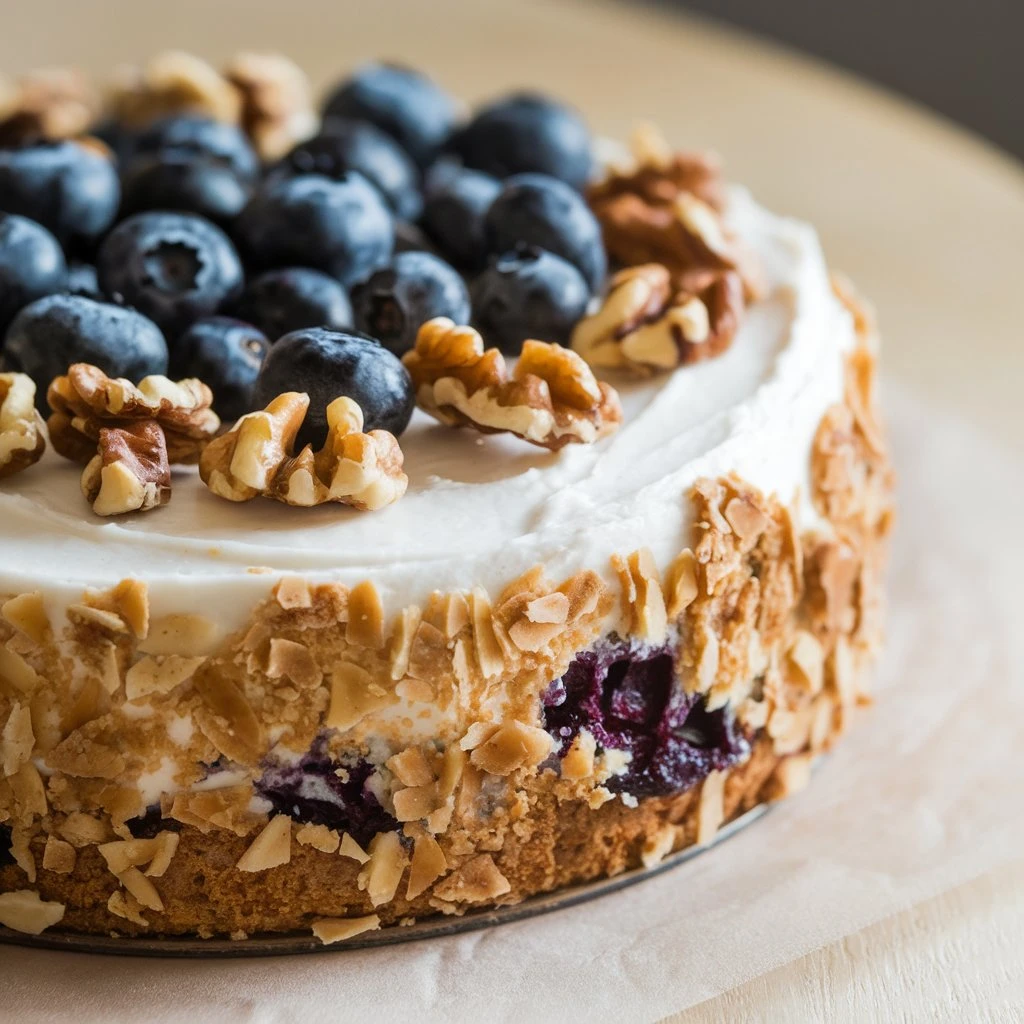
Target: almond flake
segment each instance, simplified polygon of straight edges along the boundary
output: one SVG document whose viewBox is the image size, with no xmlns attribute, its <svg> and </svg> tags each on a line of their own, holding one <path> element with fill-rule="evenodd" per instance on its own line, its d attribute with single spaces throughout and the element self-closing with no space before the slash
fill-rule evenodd
<svg viewBox="0 0 1024 1024">
<path fill-rule="evenodd" d="M 29 705 L 15 702 L 12 707 L 7 721 L 0 735 L 0 764 L 4 776 L 13 776 L 31 757 L 35 742 Z"/>
<path fill-rule="evenodd" d="M 458 744 L 462 751 L 472 750 L 492 736 L 498 729 L 497 724 L 486 722 L 474 722 L 468 728 Z"/>
<path fill-rule="evenodd" d="M 410 648 L 407 672 L 410 676 L 430 682 L 446 672 L 448 660 L 447 642 L 442 631 L 427 621 L 421 621 L 418 626 Z"/>
<path fill-rule="evenodd" d="M 553 745 L 552 737 L 544 730 L 515 721 L 503 723 L 486 741 L 473 749 L 470 760 L 475 766 L 491 774 L 506 776 L 521 767 L 533 767 L 545 759 L 551 752 Z"/>
<path fill-rule="evenodd" d="M 535 623 L 565 623 L 568 619 L 570 604 L 568 597 L 563 593 L 557 591 L 533 600 L 527 604 L 525 613 L 528 620 Z"/>
<path fill-rule="evenodd" d="M 323 853 L 337 853 L 340 842 L 340 836 L 336 831 L 324 825 L 307 823 L 301 826 L 295 834 L 295 839 L 300 845 L 309 846 Z"/>
<path fill-rule="evenodd" d="M 594 774 L 594 761 L 596 749 L 596 741 L 593 735 L 586 729 L 581 729 L 561 761 L 561 774 L 563 778 L 572 781 L 587 779 Z"/>
<path fill-rule="evenodd" d="M 454 639 L 470 622 L 470 614 L 468 602 L 465 594 L 459 591 L 455 591 L 447 596 L 444 613 L 443 633 L 448 640 Z"/>
<path fill-rule="evenodd" d="M 180 838 L 179 833 L 167 830 L 159 833 L 153 838 L 156 845 L 154 854 L 144 873 L 149 877 L 162 877 L 166 872 L 177 850 Z"/>
<path fill-rule="evenodd" d="M 15 931 L 32 935 L 37 935 L 61 921 L 64 917 L 65 907 L 62 903 L 42 901 L 39 893 L 31 890 L 18 890 L 0 893 L 0 924 Z"/>
<path fill-rule="evenodd" d="M 311 608 L 313 603 L 309 587 L 305 580 L 297 577 L 286 577 L 279 582 L 273 591 L 274 597 L 281 608 L 286 610 L 303 609 Z"/>
<path fill-rule="evenodd" d="M 352 645 L 377 650 L 383 646 L 383 608 L 379 594 L 372 582 L 365 580 L 354 587 L 349 594 L 348 611 L 348 621 L 346 625 L 346 641 Z"/>
<path fill-rule="evenodd" d="M 128 668 L 125 677 L 125 692 L 127 701 L 135 701 L 152 694 L 164 695 L 169 693 L 192 677 L 200 666 L 206 661 L 206 657 L 183 657 L 176 655 L 161 657 L 147 655 Z"/>
<path fill-rule="evenodd" d="M 547 622 L 533 622 L 523 618 L 512 624 L 509 630 L 509 637 L 519 650 L 533 653 L 541 651 L 566 629 L 563 623 Z"/>
<path fill-rule="evenodd" d="M 30 882 L 35 882 L 37 875 L 36 863 L 31 847 L 31 841 L 32 835 L 28 829 L 15 826 L 12 830 L 10 837 L 10 854 L 16 863 L 25 873 Z"/>
<path fill-rule="evenodd" d="M 331 698 L 325 721 L 327 727 L 342 730 L 351 728 L 367 716 L 394 703 L 396 698 L 373 680 L 369 672 L 357 665 L 341 661 L 334 668 L 331 675 Z"/>
<path fill-rule="evenodd" d="M 786 757 L 778 764 L 766 787 L 765 797 L 770 801 L 780 800 L 793 794 L 805 788 L 809 782 L 812 760 L 812 755 L 804 753 Z"/>
<path fill-rule="evenodd" d="M 412 645 L 421 620 L 421 610 L 416 606 L 409 606 L 402 611 L 398 617 L 391 641 L 390 661 L 391 669 L 391 678 L 396 681 L 403 678 L 408 672 L 409 661 Z"/>
<path fill-rule="evenodd" d="M 40 677 L 24 658 L 5 645 L 0 648 L 0 680 L 6 681 L 15 689 L 24 694 L 32 693 L 40 681 Z"/>
<path fill-rule="evenodd" d="M 272 638 L 270 642 L 266 670 L 267 676 L 272 679 L 286 677 L 301 688 L 310 689 L 319 685 L 324 676 L 312 652 L 303 644 L 281 638 Z"/>
<path fill-rule="evenodd" d="M 384 832 L 376 834 L 369 847 L 369 861 L 358 876 L 359 887 L 368 893 L 372 905 L 376 907 L 391 901 L 394 897 L 407 863 L 407 858 L 397 832 Z"/>
<path fill-rule="evenodd" d="M 361 864 L 365 864 L 369 861 L 370 857 L 348 833 L 344 833 L 341 838 L 338 854 L 357 861 Z"/>
<path fill-rule="evenodd" d="M 417 821 L 425 818 L 437 807 L 437 788 L 432 782 L 427 785 L 404 788 L 396 791 L 393 796 L 395 818 L 400 822 Z"/>
<path fill-rule="evenodd" d="M 129 921 L 142 927 L 148 927 L 148 923 L 142 914 L 142 906 L 136 898 L 129 892 L 119 889 L 112 892 L 107 902 L 107 911 L 115 916 Z"/>
<path fill-rule="evenodd" d="M 176 655 L 186 657 L 206 656 L 213 653 L 217 648 L 221 633 L 220 628 L 212 620 L 196 614 L 171 614 L 152 621 L 146 639 L 140 642 L 137 649 L 143 653 L 154 655 Z"/>
<path fill-rule="evenodd" d="M 607 588 L 599 576 L 591 570 L 585 570 L 568 579 L 558 588 L 560 592 L 565 594 L 569 603 L 567 618 L 568 623 L 574 623 L 592 614 L 600 608 L 602 599 L 607 593 Z"/>
<path fill-rule="evenodd" d="M 423 893 L 435 881 L 447 871 L 448 867 L 445 856 L 439 844 L 430 834 L 421 829 L 416 832 L 410 867 L 406 898 L 411 901 Z"/>
<path fill-rule="evenodd" d="M 349 939 L 366 932 L 379 929 L 381 924 L 379 916 L 374 913 L 363 917 L 355 918 L 324 918 L 314 921 L 312 925 L 313 934 L 324 944 L 330 944 Z"/>
<path fill-rule="evenodd" d="M 724 819 L 724 788 L 728 772 L 720 771 L 711 771 L 702 784 L 699 800 L 696 844 L 705 845 L 713 840 Z"/>
<path fill-rule="evenodd" d="M 659 865 L 672 850 L 675 840 L 675 828 L 671 825 L 666 825 L 646 838 L 641 849 L 641 861 L 644 867 L 649 869 Z"/>
<path fill-rule="evenodd" d="M 23 764 L 16 773 L 9 777 L 8 781 L 15 798 L 16 806 L 20 817 L 27 819 L 34 817 L 44 817 L 48 811 L 45 787 L 41 774 L 34 764 L 30 761 Z"/>
<path fill-rule="evenodd" d="M 78 849 L 93 845 L 97 845 L 107 840 L 109 836 L 109 829 L 105 822 L 82 812 L 76 812 L 69 813 L 63 824 L 57 827 L 59 832 L 73 847 Z"/>
<path fill-rule="evenodd" d="M 31 592 L 12 597 L 0 606 L 0 616 L 11 625 L 35 644 L 42 645 L 50 638 L 51 629 L 41 592 Z"/>
<path fill-rule="evenodd" d="M 251 844 L 236 864 L 238 870 L 249 872 L 259 872 L 286 864 L 291 860 L 291 818 L 286 815 L 275 815 L 268 823 Z"/>
<path fill-rule="evenodd" d="M 71 617 L 85 623 L 119 634 L 129 632 L 128 623 L 114 612 L 82 603 L 68 605 L 67 614 Z"/>
<path fill-rule="evenodd" d="M 462 865 L 435 887 L 434 894 L 438 899 L 454 903 L 472 903 L 492 900 L 511 891 L 511 886 L 507 879 L 502 875 L 489 854 L 479 854 Z"/>
<path fill-rule="evenodd" d="M 433 782 L 435 778 L 434 773 L 422 751 L 419 747 L 409 747 L 387 760 L 387 766 L 404 786 L 423 786 Z"/>
<path fill-rule="evenodd" d="M 813 695 L 821 691 L 824 679 L 824 665 L 825 655 L 821 645 L 815 636 L 806 630 L 797 630 L 788 652 L 788 656 L 793 665 L 798 669 L 807 690 Z"/>
<path fill-rule="evenodd" d="M 634 582 L 635 598 L 633 605 L 633 632 L 642 638 L 656 643 L 664 640 L 667 624 L 667 613 L 657 567 L 650 549 L 644 548 L 632 553 L 628 559 L 628 567 Z"/>
<path fill-rule="evenodd" d="M 77 857 L 74 847 L 50 834 L 47 838 L 44 849 L 42 865 L 44 870 L 62 874 L 71 873 L 74 869 Z"/>
<path fill-rule="evenodd" d="M 149 628 L 149 605 L 147 584 L 140 580 L 129 578 L 123 580 L 108 592 L 107 597 L 138 639 L 146 639 Z"/>
<path fill-rule="evenodd" d="M 164 909 L 163 902 L 155 886 L 138 868 L 131 867 L 117 876 L 119 881 L 124 887 L 143 907 L 161 913 Z"/>
<path fill-rule="evenodd" d="M 474 642 L 478 665 L 482 675 L 489 679 L 499 675 L 505 667 L 505 660 L 503 652 L 495 634 L 490 603 L 485 591 L 478 587 L 473 590 L 471 597 L 471 607 L 474 636 Z"/>
<path fill-rule="evenodd" d="M 674 620 L 696 599 L 698 592 L 696 559 L 692 550 L 684 549 L 676 558 L 670 567 L 666 578 L 667 612 L 669 619 Z"/>
</svg>

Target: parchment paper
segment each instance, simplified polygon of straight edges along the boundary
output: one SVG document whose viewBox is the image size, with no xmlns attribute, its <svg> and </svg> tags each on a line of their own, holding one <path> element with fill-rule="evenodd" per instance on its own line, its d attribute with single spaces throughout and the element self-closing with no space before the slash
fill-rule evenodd
<svg viewBox="0 0 1024 1024">
<path fill-rule="evenodd" d="M 190 962 L 104 958 L 0 947 L 0 1020 L 19 1021 L 303 1021 L 560 1021 L 590 1020 L 649 1021 L 688 1007 L 1020 856 L 1024 843 L 1021 785 L 1024 776 L 1024 547 L 1020 542 L 1024 504 L 1024 465 L 974 430 L 889 389 L 886 399 L 900 480 L 900 518 L 892 568 L 889 638 L 877 685 L 878 703 L 863 714 L 805 791 L 720 847 L 657 878 L 583 906 L 492 930 L 391 948 L 242 962 Z"/>
</svg>

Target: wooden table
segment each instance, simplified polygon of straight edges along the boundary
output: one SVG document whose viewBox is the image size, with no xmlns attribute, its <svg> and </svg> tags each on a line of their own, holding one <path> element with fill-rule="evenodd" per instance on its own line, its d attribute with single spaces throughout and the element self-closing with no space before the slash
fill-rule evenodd
<svg viewBox="0 0 1024 1024">
<path fill-rule="evenodd" d="M 378 0 L 347 4 L 338 0 L 176 0 L 171 6 L 119 0 L 94 5 L 68 0 L 34 0 L 6 6 L 0 45 L 0 67 L 11 73 L 42 64 L 77 63 L 95 73 L 169 46 L 193 49 L 216 61 L 243 47 L 281 50 L 299 59 L 323 85 L 366 56 L 395 57 L 428 69 L 457 93 L 476 100 L 515 85 L 536 85 L 579 104 L 602 134 L 624 136 L 638 117 L 657 122 L 675 143 L 716 148 L 725 158 L 730 175 L 747 183 L 768 206 L 811 220 L 819 227 L 831 262 L 849 273 L 876 303 L 886 339 L 887 372 L 997 433 L 1012 447 L 1024 452 L 1024 424 L 1018 393 L 1024 380 L 1024 334 L 1020 326 L 1024 269 L 1024 177 L 1017 163 L 958 129 L 834 70 L 703 24 L 606 3 Z M 1024 1007 L 1020 949 L 1024 947 L 1024 865 L 1024 860 L 796 961 L 674 1018 L 680 1021 L 745 1020 L 1021 1019 Z"/>
</svg>

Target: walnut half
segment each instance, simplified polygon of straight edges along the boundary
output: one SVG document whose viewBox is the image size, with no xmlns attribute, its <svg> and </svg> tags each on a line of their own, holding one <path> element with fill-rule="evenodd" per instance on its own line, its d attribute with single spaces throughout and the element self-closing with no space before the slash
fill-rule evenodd
<svg viewBox="0 0 1024 1024">
<path fill-rule="evenodd" d="M 468 426 L 485 433 L 511 433 L 537 446 L 557 450 L 570 443 L 591 443 L 615 431 L 622 422 L 622 411 L 616 390 L 597 380 L 581 356 L 562 346 L 527 340 L 510 376 L 503 355 L 496 349 L 484 350 L 482 338 L 473 328 L 456 326 L 450 319 L 438 317 L 424 324 L 419 331 L 414 349 L 402 358 L 410 373 L 420 407 L 440 421 L 453 426 Z"/>
<path fill-rule="evenodd" d="M 99 432 L 98 454 L 86 465 L 81 482 L 83 493 L 97 515 L 108 516 L 152 509 L 167 503 L 171 496 L 170 471 L 164 433 L 154 420 L 145 420 L 116 427 L 102 428 Z"/>
<path fill-rule="evenodd" d="M 316 452 L 308 445 L 295 456 L 291 451 L 309 405 L 309 396 L 292 391 L 278 396 L 264 410 L 243 416 L 231 430 L 208 445 L 199 462 L 200 476 L 214 495 L 240 503 L 261 495 L 292 505 L 309 507 L 335 501 L 362 510 L 378 510 L 398 500 L 407 490 L 408 479 L 403 470 L 403 454 L 395 437 L 386 431 L 376 430 L 363 434 L 363 414 L 358 404 L 345 396 L 337 398 L 327 407 L 328 437 L 323 447 Z"/>
<path fill-rule="evenodd" d="M 699 293 L 678 292 L 673 286 L 669 270 L 660 264 L 644 264 L 622 270 L 611 279 L 608 292 L 600 308 L 577 324 L 572 337 L 572 348 L 594 367 L 621 370 L 640 375 L 669 370 L 715 356 L 727 349 L 737 331 L 744 309 L 743 284 L 737 272 L 720 273 Z"/>
<path fill-rule="evenodd" d="M 35 407 L 36 386 L 28 375 L 20 373 L 0 373 L 0 479 L 11 476 L 31 466 L 42 457 L 45 447 L 42 419 Z"/>
</svg>

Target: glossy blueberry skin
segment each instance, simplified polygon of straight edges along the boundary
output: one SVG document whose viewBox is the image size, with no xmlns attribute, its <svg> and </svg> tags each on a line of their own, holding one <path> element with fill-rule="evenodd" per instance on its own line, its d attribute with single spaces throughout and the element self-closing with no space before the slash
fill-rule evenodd
<svg viewBox="0 0 1024 1024">
<path fill-rule="evenodd" d="M 396 255 L 388 266 L 377 271 L 366 281 L 353 290 L 353 305 L 356 328 L 377 339 L 390 351 L 400 356 L 413 347 L 420 325 L 436 317 L 446 317 L 458 324 L 468 324 L 471 312 L 469 294 L 461 276 L 446 262 L 426 252 L 408 251 Z"/>
<path fill-rule="evenodd" d="M 485 215 L 484 228 L 488 249 L 493 255 L 510 251 L 519 243 L 543 248 L 573 263 L 583 275 L 592 293 L 601 290 L 607 271 L 607 260 L 600 225 L 580 195 L 562 182 L 545 175 L 523 174 L 507 179 L 500 193 Z"/>
<path fill-rule="evenodd" d="M 336 179 L 351 170 L 360 173 L 384 195 L 396 217 L 406 220 L 416 220 L 422 210 L 419 169 L 394 138 L 372 124 L 344 118 L 332 118 L 324 122 L 320 134 L 299 144 L 282 160 L 273 173 L 319 174 Z"/>
<path fill-rule="evenodd" d="M 309 327 L 324 327 L 334 330 L 351 327 L 353 323 L 352 307 L 347 293 L 338 281 L 319 271 L 302 267 L 292 267 L 268 271 L 250 280 L 232 309 L 234 315 L 255 325 L 273 342 L 289 333 Z"/>
<path fill-rule="evenodd" d="M 518 355 L 525 339 L 568 344 L 573 327 L 585 313 L 590 296 L 586 283 L 575 266 L 555 255 L 535 247 L 521 246 L 516 250 L 499 258 L 472 283 L 473 325 L 480 331 L 487 345 L 496 345 L 507 354 Z"/>
<path fill-rule="evenodd" d="M 546 97 L 530 93 L 518 93 L 502 99 L 480 110 L 452 139 L 450 148 L 460 155 L 467 166 L 501 178 L 525 172 L 538 172 L 558 178 L 576 189 L 582 189 L 591 177 L 593 166 L 592 139 L 586 124 L 575 110 Z"/>
<path fill-rule="evenodd" d="M 151 318 L 169 338 L 176 338 L 198 319 L 212 315 L 241 291 L 243 280 L 242 266 L 234 247 L 224 232 L 207 220 L 191 214 L 160 212 L 145 212 L 130 217 L 115 228 L 105 239 L 98 252 L 97 270 L 100 286 L 106 294 L 120 297 L 128 304 Z"/>
<path fill-rule="evenodd" d="M 88 263 L 73 261 L 68 265 L 67 280 L 65 290 L 70 294 L 83 296 L 100 301 L 106 300 L 99 286 L 95 267 Z"/>
<path fill-rule="evenodd" d="M 456 168 L 428 177 L 422 223 L 427 233 L 436 243 L 441 251 L 455 266 L 468 271 L 480 269 L 486 263 L 487 245 L 484 233 L 484 216 L 502 189 L 501 182 L 490 175 L 470 169 Z"/>
<path fill-rule="evenodd" d="M 227 230 L 249 200 L 252 189 L 233 169 L 215 162 L 195 159 L 169 150 L 156 156 L 140 156 L 129 164 L 122 176 L 122 196 L 120 214 L 122 218 L 141 212 L 156 210 L 188 212 L 202 216 Z"/>
<path fill-rule="evenodd" d="M 72 141 L 60 141 L 0 150 L 0 210 L 21 215 L 44 225 L 66 249 L 89 248 L 114 222 L 120 199 L 120 188 L 114 164 L 108 156 L 94 148 Z"/>
<path fill-rule="evenodd" d="M 261 169 L 259 159 L 244 132 L 236 126 L 194 114 L 169 116 L 154 123 L 136 135 L 130 142 L 130 160 L 143 155 L 172 154 L 182 158 L 214 163 L 231 170 L 245 183 L 255 183 Z"/>
<path fill-rule="evenodd" d="M 214 396 L 213 408 L 225 423 L 229 424 L 251 410 L 254 384 L 270 345 L 265 335 L 253 325 L 228 317 L 216 316 L 196 321 L 172 346 L 170 364 L 172 378 L 197 377 L 210 387 Z"/>
<path fill-rule="evenodd" d="M 163 334 L 151 320 L 131 309 L 77 295 L 59 294 L 40 299 L 21 310 L 8 329 L 0 362 L 4 370 L 27 373 L 37 384 L 37 405 L 42 412 L 47 411 L 45 397 L 48 386 L 55 377 L 66 373 L 71 363 L 82 362 L 94 364 L 111 377 L 124 377 L 136 383 L 148 374 L 165 374 L 168 367 L 168 350 Z"/>
<path fill-rule="evenodd" d="M 320 175 L 306 175 L 265 182 L 236 220 L 234 234 L 247 263 L 256 268 L 270 269 L 276 267 L 304 265 L 321 270 L 348 286 L 365 277 L 390 259 L 394 241 L 394 221 L 388 206 L 377 189 L 358 173 L 348 172 L 336 181 Z"/>
<path fill-rule="evenodd" d="M 271 349 L 258 376 L 253 401 L 254 408 L 263 408 L 279 395 L 289 391 L 306 392 L 310 397 L 310 407 L 297 442 L 298 448 L 306 444 L 321 448 L 327 435 L 326 406 L 336 398 L 345 395 L 359 403 L 364 415 L 364 432 L 382 428 L 397 436 L 407 427 L 414 407 L 414 390 L 408 373 L 398 358 L 372 338 L 354 331 L 341 332 L 314 328 L 295 332 L 279 340 Z"/>
<path fill-rule="evenodd" d="M 459 109 L 455 101 L 433 81 L 421 73 L 410 69 L 383 64 L 367 64 L 336 88 L 326 101 L 323 111 L 325 118 L 344 117 L 372 123 L 396 139 L 421 168 L 427 167 L 450 135 L 457 121 Z"/>
<path fill-rule="evenodd" d="M 39 224 L 21 216 L 0 213 L 0 337 L 20 309 L 37 299 L 67 289 L 68 272 L 63 251 L 54 236 Z"/>
</svg>

